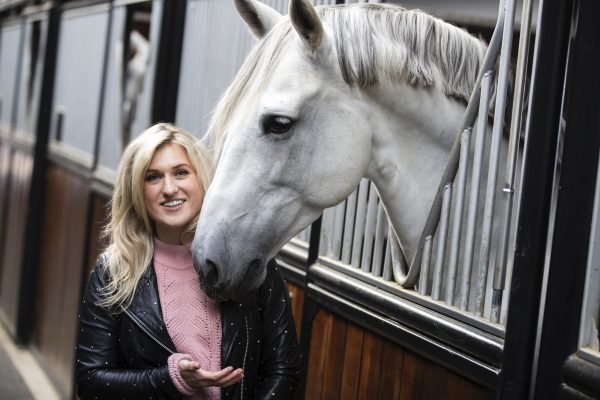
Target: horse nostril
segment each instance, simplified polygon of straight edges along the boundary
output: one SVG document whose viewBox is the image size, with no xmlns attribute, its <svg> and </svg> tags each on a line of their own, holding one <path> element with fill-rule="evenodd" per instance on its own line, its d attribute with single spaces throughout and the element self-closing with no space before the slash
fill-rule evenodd
<svg viewBox="0 0 600 400">
<path fill-rule="evenodd" d="M 207 259 L 205 262 L 206 266 L 204 277 L 204 279 L 207 285 L 211 287 L 214 287 L 218 281 L 219 276 L 218 272 L 218 268 L 216 264 L 211 260 Z"/>
</svg>

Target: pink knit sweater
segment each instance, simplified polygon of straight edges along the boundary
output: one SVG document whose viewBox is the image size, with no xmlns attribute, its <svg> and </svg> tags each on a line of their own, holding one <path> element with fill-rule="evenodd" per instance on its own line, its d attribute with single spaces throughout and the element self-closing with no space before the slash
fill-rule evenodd
<svg viewBox="0 0 600 400">
<path fill-rule="evenodd" d="M 220 370 L 221 326 L 220 312 L 218 303 L 210 298 L 199 288 L 198 277 L 192 262 L 191 251 L 184 246 L 170 245 L 155 239 L 154 263 L 162 312 L 166 327 L 178 352 L 170 356 L 168 360 L 169 371 L 171 378 L 180 392 L 188 398 L 194 400 L 204 399 L 211 400 L 218 400 L 220 396 L 220 387 L 211 387 L 195 391 L 184 382 L 179 373 L 178 363 L 181 359 L 198 360 L 204 370 L 215 371 Z"/>
</svg>

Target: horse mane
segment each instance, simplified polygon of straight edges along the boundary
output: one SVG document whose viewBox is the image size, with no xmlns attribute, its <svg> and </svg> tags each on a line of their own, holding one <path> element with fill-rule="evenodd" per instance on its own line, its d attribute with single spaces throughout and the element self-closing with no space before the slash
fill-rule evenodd
<svg viewBox="0 0 600 400">
<path fill-rule="evenodd" d="M 340 67 L 345 81 L 350 85 L 366 87 L 383 82 L 404 82 L 421 87 L 436 86 L 445 94 L 456 97 L 467 102 L 477 79 L 477 75 L 485 54 L 486 46 L 483 42 L 464 30 L 416 9 L 408 9 L 395 5 L 362 3 L 350 5 L 326 6 L 318 8 L 320 17 L 332 28 Z"/>
<path fill-rule="evenodd" d="M 445 94 L 467 102 L 476 82 L 478 72 L 486 51 L 486 45 L 463 29 L 447 23 L 420 10 L 408 9 L 396 5 L 360 3 L 349 5 L 321 6 L 315 7 L 321 19 L 331 29 L 343 78 L 348 85 L 365 88 L 379 83 L 392 82 L 402 82 L 421 87 L 435 86 Z M 233 112 L 254 96 L 266 83 L 274 66 L 295 33 L 288 18 L 274 27 L 252 50 L 232 83 L 222 96 L 213 113 L 205 140 L 209 146 L 216 150 L 215 155 L 218 159 L 222 140 L 226 133 L 227 124 Z"/>
</svg>

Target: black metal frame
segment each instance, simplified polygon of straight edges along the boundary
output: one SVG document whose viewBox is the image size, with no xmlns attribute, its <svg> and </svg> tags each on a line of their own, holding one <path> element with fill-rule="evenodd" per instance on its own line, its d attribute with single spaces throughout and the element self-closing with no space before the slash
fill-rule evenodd
<svg viewBox="0 0 600 400">
<path fill-rule="evenodd" d="M 587 262 L 589 238 L 600 143 L 599 93 L 600 81 L 597 72 L 600 68 L 599 26 L 595 20 L 600 10 L 600 5 L 592 0 L 543 2 L 538 27 L 540 31 L 536 46 L 536 63 L 529 119 L 529 139 L 524 179 L 523 191 L 506 337 L 498 398 L 511 399 L 587 398 L 600 395 L 600 366 L 581 360 L 577 354 L 579 327 Z M 553 192 L 557 194 L 555 206 L 551 204 Z"/>
<path fill-rule="evenodd" d="M 549 399 L 558 393 L 574 395 L 571 391 L 560 386 L 564 380 L 563 369 L 568 358 L 567 368 L 570 379 L 569 384 L 582 393 L 580 397 L 585 398 L 585 394 L 600 397 L 600 366 L 585 362 L 577 356 L 580 323 L 588 259 L 591 224 L 593 212 L 600 143 L 600 51 L 600 26 L 596 20 L 600 12 L 600 3 L 593 0 L 580 0 L 575 3 L 572 19 L 571 40 L 564 98 L 564 144 L 555 222 L 544 303 L 544 314 L 540 319 L 539 352 L 536 362 L 537 372 L 532 391 L 533 399 Z"/>
<path fill-rule="evenodd" d="M 36 297 L 30 294 L 37 292 L 38 282 L 38 267 L 42 233 L 40 228 L 43 218 L 46 184 L 47 156 L 47 145 L 50 128 L 57 56 L 58 42 L 60 26 L 60 2 L 55 2 L 49 12 L 49 22 L 41 86 L 40 103 L 36 126 L 33 170 L 31 179 L 22 263 L 16 330 L 16 340 L 25 345 L 30 342 L 35 323 L 36 311 Z"/>
<path fill-rule="evenodd" d="M 187 0 L 179 0 L 177 1 L 164 1 L 157 61 L 155 76 L 162 79 L 155 79 L 154 95 L 152 107 L 152 122 L 174 122 L 176 115 L 183 40 L 185 29 L 185 19 L 187 7 Z"/>
</svg>

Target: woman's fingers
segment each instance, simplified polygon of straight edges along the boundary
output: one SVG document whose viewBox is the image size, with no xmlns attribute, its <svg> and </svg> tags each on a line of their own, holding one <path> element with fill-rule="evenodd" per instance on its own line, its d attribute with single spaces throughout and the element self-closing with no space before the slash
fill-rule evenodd
<svg viewBox="0 0 600 400">
<path fill-rule="evenodd" d="M 243 370 L 240 368 L 237 369 L 232 371 L 218 381 L 217 381 L 215 386 L 223 387 L 227 387 L 237 383 L 244 378 Z"/>
<path fill-rule="evenodd" d="M 198 370 L 201 366 L 199 362 L 197 361 L 193 361 L 185 359 L 183 359 L 179 361 L 178 366 L 180 371 L 189 371 Z"/>
<path fill-rule="evenodd" d="M 199 362 L 187 360 L 181 360 L 178 365 L 180 370 L 181 375 L 188 385 L 194 388 L 217 386 L 215 387 L 227 387 L 239 382 L 244 377 L 242 368 L 235 369 L 230 366 L 214 372 L 202 369 Z"/>
</svg>

